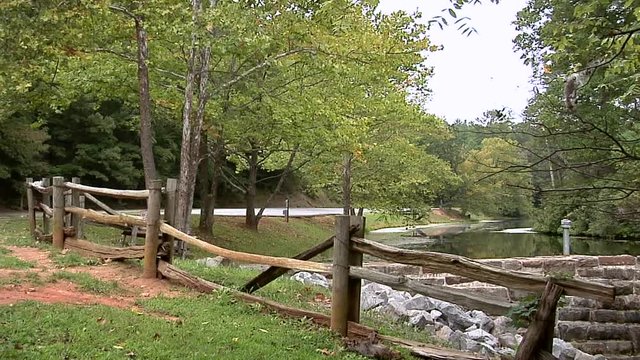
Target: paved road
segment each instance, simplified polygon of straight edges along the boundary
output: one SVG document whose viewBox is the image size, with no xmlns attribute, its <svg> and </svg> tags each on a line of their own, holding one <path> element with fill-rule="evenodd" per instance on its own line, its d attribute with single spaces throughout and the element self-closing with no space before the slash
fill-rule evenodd
<svg viewBox="0 0 640 360">
<path fill-rule="evenodd" d="M 343 208 L 290 208 L 289 217 L 308 217 L 315 216 L 338 215 L 343 213 Z M 245 216 L 246 212 L 245 208 L 223 208 L 214 210 L 214 215 L 219 216 Z M 264 216 L 275 217 L 283 217 L 285 208 L 266 208 L 263 214 Z M 200 215 L 200 209 L 193 209 L 192 214 Z M 256 213 L 260 210 L 256 209 Z"/>
</svg>

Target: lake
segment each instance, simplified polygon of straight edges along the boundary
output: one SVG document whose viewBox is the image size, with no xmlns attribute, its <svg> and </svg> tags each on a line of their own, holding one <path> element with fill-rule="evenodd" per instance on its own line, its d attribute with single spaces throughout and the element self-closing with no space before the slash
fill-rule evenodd
<svg viewBox="0 0 640 360">
<path fill-rule="evenodd" d="M 372 240 L 407 249 L 434 251 L 459 255 L 472 258 L 499 258 L 562 255 L 562 236 L 552 236 L 532 232 L 526 220 L 500 220 L 469 223 L 435 224 L 413 229 L 400 228 L 379 230 L 368 233 L 366 238 Z M 572 236 L 572 254 L 589 255 L 616 255 L 621 254 L 640 255 L 640 241 L 614 240 L 595 238 L 576 237 Z"/>
</svg>

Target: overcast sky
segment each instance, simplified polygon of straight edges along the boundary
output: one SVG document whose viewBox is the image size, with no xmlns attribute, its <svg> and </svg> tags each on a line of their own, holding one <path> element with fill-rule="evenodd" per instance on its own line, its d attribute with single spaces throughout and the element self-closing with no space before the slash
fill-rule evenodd
<svg viewBox="0 0 640 360">
<path fill-rule="evenodd" d="M 529 68 L 523 65 L 519 55 L 513 49 L 512 41 L 516 34 L 512 21 L 515 20 L 516 13 L 525 6 L 527 0 L 505 0 L 496 5 L 484 0 L 482 5 L 469 5 L 460 11 L 458 16 L 470 16 L 472 25 L 479 32 L 466 38 L 455 25 L 441 30 L 435 25 L 428 35 L 433 43 L 443 45 L 445 50 L 428 54 L 427 64 L 435 67 L 435 74 L 429 84 L 434 93 L 426 106 L 427 111 L 442 117 L 451 122 L 457 119 L 472 120 L 481 116 L 484 111 L 504 107 L 511 108 L 518 119 L 524 109 L 531 94 L 532 87 L 529 83 L 531 72 Z M 396 10 L 404 10 L 411 13 L 419 9 L 423 14 L 423 21 L 427 21 L 435 15 L 440 15 L 442 9 L 448 8 L 450 4 L 448 0 L 381 0 L 379 9 L 386 13 Z"/>
</svg>

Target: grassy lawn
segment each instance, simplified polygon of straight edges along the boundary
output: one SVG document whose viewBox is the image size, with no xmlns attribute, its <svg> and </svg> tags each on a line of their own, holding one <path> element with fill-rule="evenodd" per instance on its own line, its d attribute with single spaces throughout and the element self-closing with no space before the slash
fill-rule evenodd
<svg viewBox="0 0 640 360">
<path fill-rule="evenodd" d="M 140 305 L 146 309 L 159 311 L 179 318 L 179 321 L 168 321 L 159 316 L 140 315 L 134 312 L 102 306 L 47 305 L 33 302 L 22 302 L 11 307 L 0 306 L 0 359 L 158 359 L 302 359 L 324 359 L 323 350 L 336 353 L 336 359 L 364 359 L 360 356 L 342 351 L 336 338 L 326 330 L 320 330 L 305 321 L 288 320 L 275 316 L 261 313 L 257 308 L 237 303 L 225 293 L 189 298 L 157 298 L 141 301 Z"/>
<path fill-rule="evenodd" d="M 81 358 L 143 358 L 168 359 L 180 357 L 193 358 L 250 359 L 320 359 L 328 357 L 342 359 L 365 359 L 357 355 L 342 350 L 341 341 L 329 332 L 311 325 L 307 321 L 286 319 L 263 311 L 260 306 L 243 304 L 224 292 L 192 297 L 138 299 L 139 306 L 148 311 L 179 317 L 179 322 L 133 312 L 101 306 L 48 305 L 30 302 L 0 307 L 0 359 Z M 292 256 L 330 237 L 334 232 L 333 218 L 293 219 L 288 223 L 279 218 L 264 218 L 257 233 L 246 229 L 241 218 L 216 217 L 214 234 L 204 239 L 222 247 L 240 251 L 277 256 Z M 329 314 L 330 290 L 305 285 L 282 277 L 258 291 L 256 295 L 293 307 Z M 11 279 L 0 279 L 0 285 L 20 283 L 40 284 L 64 279 L 73 282 L 84 291 L 101 295 L 113 295 L 124 291 L 117 283 L 98 280 L 87 274 L 59 270 L 44 279 L 33 273 Z M 194 259 L 176 260 L 177 266 L 195 275 L 236 289 L 258 274 L 257 270 L 241 268 L 236 266 L 209 268 L 197 264 Z M 363 324 L 379 329 L 381 333 L 428 343 L 438 343 L 431 336 L 408 325 L 392 323 L 374 313 L 363 313 L 362 319 Z M 28 233 L 26 219 L 0 219 L 0 245 L 34 246 Z M 120 231 L 100 226 L 85 225 L 86 238 L 97 243 L 114 245 L 118 243 Z M 73 253 L 61 254 L 52 253 L 50 257 L 57 267 L 94 265 L 97 260 L 85 258 Z M 193 249 L 193 257 L 213 256 Z M 0 247 L 0 260 L 9 253 Z M 319 259 L 330 259 L 330 253 L 326 253 Z M 51 250 L 47 243 L 37 245 Z"/>
</svg>

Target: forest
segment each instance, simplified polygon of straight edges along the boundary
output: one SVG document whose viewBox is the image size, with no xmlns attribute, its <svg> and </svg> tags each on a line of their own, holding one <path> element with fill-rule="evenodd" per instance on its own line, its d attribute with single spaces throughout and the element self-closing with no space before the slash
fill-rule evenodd
<svg viewBox="0 0 640 360">
<path fill-rule="evenodd" d="M 441 47 L 429 40 L 429 33 L 445 26 L 456 26 L 462 36 L 474 36 L 473 20 L 456 15 L 465 6 L 501 6 L 495 1 L 453 0 L 441 14 L 380 13 L 375 0 L 276 0 L 267 2 L 246 0 L 58 1 L 4 0 L 0 5 L 0 204 L 19 206 L 26 177 L 79 176 L 85 184 L 116 188 L 142 188 L 151 180 L 172 177 L 179 180 L 177 228 L 189 229 L 188 215 L 194 205 L 203 209 L 199 228 L 211 232 L 214 206 L 236 199 L 246 207 L 246 227 L 258 230 L 263 208 L 272 205 L 277 194 L 304 193 L 312 197 L 323 192 L 348 210 L 365 208 L 390 213 L 409 208 L 426 212 L 432 207 L 460 208 L 465 213 L 490 217 L 531 217 L 538 231 L 557 232 L 562 218 L 572 219 L 576 233 L 594 236 L 640 238 L 640 161 L 640 100 L 640 0 L 592 0 L 573 2 L 558 0 L 529 0 L 513 22 L 518 34 L 513 43 L 523 62 L 532 68 L 535 90 L 522 116 L 507 109 L 488 109 L 482 117 L 449 123 L 425 111 L 433 70 L 424 61 Z"/>
</svg>

